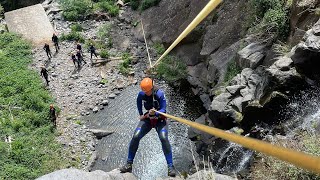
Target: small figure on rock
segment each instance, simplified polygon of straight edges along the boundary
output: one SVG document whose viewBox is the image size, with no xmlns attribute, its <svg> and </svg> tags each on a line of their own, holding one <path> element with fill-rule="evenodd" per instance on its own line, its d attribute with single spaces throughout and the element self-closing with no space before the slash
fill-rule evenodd
<svg viewBox="0 0 320 180">
<path fill-rule="evenodd" d="M 84 64 L 87 64 L 87 62 L 86 62 L 81 54 L 81 53 L 78 49 L 76 55 L 76 56 L 80 64 L 83 60 Z"/>
<path fill-rule="evenodd" d="M 53 33 L 52 40 L 52 41 L 54 44 L 56 51 L 57 53 L 59 49 L 60 49 L 58 43 L 58 38 L 55 33 Z"/>
<path fill-rule="evenodd" d="M 81 64 L 80 60 L 79 62 L 78 59 L 77 60 L 76 56 L 73 52 L 71 55 L 71 60 L 73 61 L 75 68 L 80 68 Z"/>
<path fill-rule="evenodd" d="M 48 79 L 48 72 L 46 68 L 44 67 L 46 66 L 41 66 L 41 72 L 40 73 L 41 75 L 46 81 L 47 86 L 49 86 L 49 82 L 50 82 Z"/>
<path fill-rule="evenodd" d="M 55 108 L 52 103 L 51 105 L 50 103 L 50 111 L 49 109 L 50 118 L 54 126 L 55 128 L 56 126 L 56 121 L 57 117 Z"/>
<path fill-rule="evenodd" d="M 76 49 L 80 51 L 81 55 L 83 56 L 82 46 L 78 41 L 76 48 Z"/>
<path fill-rule="evenodd" d="M 45 43 L 44 47 L 42 48 L 45 50 L 48 57 L 50 60 L 52 58 L 51 51 L 49 45 L 50 44 Z"/>
<path fill-rule="evenodd" d="M 90 44 L 89 51 L 90 49 L 91 58 L 92 60 L 92 57 L 94 54 L 97 59 L 96 48 L 92 45 L 94 44 Z"/>
</svg>

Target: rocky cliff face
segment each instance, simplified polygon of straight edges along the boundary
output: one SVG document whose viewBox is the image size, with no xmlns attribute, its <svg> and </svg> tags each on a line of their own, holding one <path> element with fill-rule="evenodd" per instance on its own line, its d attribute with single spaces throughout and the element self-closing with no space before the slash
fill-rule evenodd
<svg viewBox="0 0 320 180">
<path fill-rule="evenodd" d="M 188 80 L 192 86 L 195 93 L 200 96 L 203 101 L 206 108 L 209 108 L 211 101 L 209 97 L 212 86 L 222 81 L 227 67 L 228 62 L 232 60 L 241 44 L 239 40 L 244 29 L 242 28 L 246 14 L 242 12 L 246 10 L 246 1 L 240 0 L 226 1 L 191 33 L 181 43 L 173 52 L 175 54 L 188 65 Z M 153 42 L 160 42 L 167 46 L 171 44 L 175 39 L 187 26 L 202 9 L 206 5 L 208 1 L 200 1 L 188 0 L 182 1 L 174 0 L 176 1 L 162 0 L 158 7 L 153 7 L 142 13 L 142 18 L 144 22 L 148 38 Z M 143 34 L 139 32 L 141 28 L 137 27 L 138 34 Z M 160 12 L 156 14 L 153 12 Z"/>
<path fill-rule="evenodd" d="M 249 119 L 274 121 L 278 118 L 276 112 L 292 93 L 306 86 L 304 74 L 313 79 L 319 74 L 315 67 L 311 67 L 319 55 L 313 50 L 317 44 L 314 39 L 305 37 L 307 45 L 301 45 L 295 50 L 296 54 L 292 58 L 278 56 L 272 49 L 272 44 L 260 41 L 246 34 L 246 20 L 250 13 L 248 3 L 242 0 L 225 1 L 176 48 L 173 53 L 188 65 L 188 80 L 195 94 L 199 95 L 209 113 L 209 117 L 214 125 L 224 128 L 230 128 L 238 124 L 250 123 Z M 192 0 L 178 1 L 163 0 L 158 7 L 154 7 L 142 13 L 149 39 L 153 42 L 160 42 L 167 46 L 174 40 L 205 5 L 209 1 L 196 3 Z M 301 40 L 302 33 L 311 27 L 319 18 L 316 14 L 316 8 L 320 6 L 318 1 L 293 0 L 291 8 L 291 32 L 287 44 L 295 44 Z M 229 64 L 234 61 L 244 70 L 226 85 L 224 81 Z M 313 32 L 317 33 L 317 28 L 313 28 Z M 308 71 L 309 67 L 313 71 Z"/>
</svg>

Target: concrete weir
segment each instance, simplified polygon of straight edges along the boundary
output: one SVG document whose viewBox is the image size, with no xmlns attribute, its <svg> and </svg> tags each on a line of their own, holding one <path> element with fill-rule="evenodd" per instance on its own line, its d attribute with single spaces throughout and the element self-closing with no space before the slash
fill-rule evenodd
<svg viewBox="0 0 320 180">
<path fill-rule="evenodd" d="M 53 28 L 46 14 L 44 9 L 41 4 L 37 4 L 37 5 L 30 6 L 12 11 L 5 13 L 5 20 L 6 20 L 9 32 L 14 32 L 21 35 L 32 42 L 35 46 L 36 45 L 44 44 L 44 42 L 51 42 L 52 33 L 54 32 Z"/>
</svg>

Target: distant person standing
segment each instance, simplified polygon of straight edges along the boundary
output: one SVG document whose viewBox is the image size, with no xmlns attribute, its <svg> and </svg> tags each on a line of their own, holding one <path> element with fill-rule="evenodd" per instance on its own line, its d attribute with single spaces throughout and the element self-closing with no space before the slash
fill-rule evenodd
<svg viewBox="0 0 320 180">
<path fill-rule="evenodd" d="M 48 57 L 50 60 L 52 58 L 51 51 L 49 45 L 50 44 L 45 43 L 44 47 L 42 48 L 45 50 Z"/>
<path fill-rule="evenodd" d="M 81 54 L 81 53 L 78 49 L 76 55 L 76 56 L 80 64 L 83 60 L 84 64 L 87 64 L 82 55 Z"/>
<path fill-rule="evenodd" d="M 52 41 L 54 44 L 56 51 L 57 53 L 59 49 L 60 49 L 58 43 L 58 38 L 55 33 L 53 33 L 52 40 Z"/>
<path fill-rule="evenodd" d="M 50 82 L 48 79 L 48 73 L 47 69 L 43 66 L 41 66 L 41 72 L 40 73 L 43 78 L 44 76 L 45 81 L 46 79 L 47 86 L 49 86 L 49 82 Z"/>
<path fill-rule="evenodd" d="M 76 49 L 80 51 L 81 55 L 83 56 L 82 46 L 78 41 L 76 48 Z"/>
<path fill-rule="evenodd" d="M 82 62 L 78 61 L 79 60 L 75 57 L 77 56 L 73 53 L 71 55 L 71 60 L 73 61 L 75 68 L 80 68 L 80 63 Z"/>
<path fill-rule="evenodd" d="M 49 112 L 51 121 L 53 124 L 55 128 L 56 126 L 56 121 L 57 117 L 55 108 L 54 107 L 52 103 L 50 106 L 50 108 Z"/>
<path fill-rule="evenodd" d="M 91 60 L 94 53 L 95 57 L 97 57 L 96 50 L 96 48 L 92 45 L 94 44 L 90 44 L 89 51 L 90 49 L 91 56 Z"/>
</svg>

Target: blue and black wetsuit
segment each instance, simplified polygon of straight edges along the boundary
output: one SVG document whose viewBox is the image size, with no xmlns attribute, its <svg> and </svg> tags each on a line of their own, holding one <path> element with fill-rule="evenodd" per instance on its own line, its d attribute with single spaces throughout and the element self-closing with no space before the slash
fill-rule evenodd
<svg viewBox="0 0 320 180">
<path fill-rule="evenodd" d="M 146 118 L 140 121 L 135 131 L 129 146 L 129 150 L 127 162 L 133 163 L 134 158 L 138 148 L 140 140 L 154 127 L 155 127 L 162 145 L 162 147 L 168 166 L 173 166 L 172 153 L 171 146 L 168 139 L 168 124 L 165 118 L 157 113 L 155 115 L 158 119 L 154 126 L 152 124 L 150 118 Z M 145 109 L 148 110 L 154 108 L 161 112 L 166 112 L 166 101 L 164 93 L 162 90 L 158 89 L 159 90 L 154 90 L 154 100 L 157 102 L 153 102 L 153 98 L 151 94 L 151 96 L 147 96 L 143 91 L 139 92 L 137 99 L 137 106 L 140 116 L 143 115 L 142 104 L 144 104 Z"/>
</svg>

